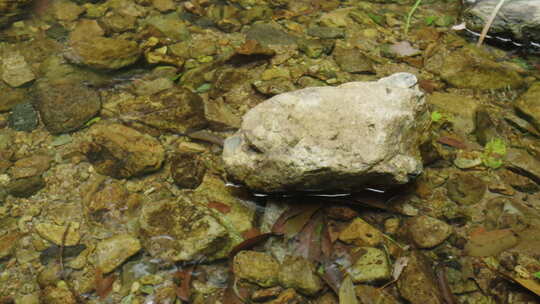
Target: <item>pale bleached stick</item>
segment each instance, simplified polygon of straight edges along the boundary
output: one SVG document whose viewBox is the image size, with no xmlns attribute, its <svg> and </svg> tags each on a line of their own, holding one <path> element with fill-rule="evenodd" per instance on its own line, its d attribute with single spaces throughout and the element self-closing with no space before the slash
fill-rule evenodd
<svg viewBox="0 0 540 304">
<path fill-rule="evenodd" d="M 505 0 L 500 0 L 499 2 L 492 12 L 491 16 L 489 18 L 484 26 L 476 46 L 481 46 L 494 20 L 495 19 L 498 12 L 502 6 L 504 4 Z"/>
</svg>

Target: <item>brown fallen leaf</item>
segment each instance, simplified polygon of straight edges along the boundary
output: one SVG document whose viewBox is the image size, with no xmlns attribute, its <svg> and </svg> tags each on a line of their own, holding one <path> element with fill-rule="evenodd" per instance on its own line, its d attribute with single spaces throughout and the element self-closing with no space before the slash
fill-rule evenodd
<svg viewBox="0 0 540 304">
<path fill-rule="evenodd" d="M 290 206 L 287 210 L 283 212 L 273 225 L 272 230 L 273 233 L 281 235 L 285 233 L 285 225 L 289 219 L 303 212 L 304 211 L 300 208 Z"/>
<path fill-rule="evenodd" d="M 207 205 L 207 207 L 218 210 L 220 212 L 224 214 L 226 214 L 230 212 L 231 211 L 231 207 L 230 206 L 220 202 L 209 202 Z"/>
<path fill-rule="evenodd" d="M 284 232 L 286 237 L 290 239 L 302 231 L 309 222 L 313 216 L 323 205 L 319 203 L 314 204 L 304 204 L 299 207 L 301 211 L 297 216 L 292 217 L 285 223 L 285 227 Z"/>
<path fill-rule="evenodd" d="M 243 300 L 238 297 L 237 293 L 239 292 L 235 286 L 236 284 L 232 282 L 230 282 L 224 292 L 222 299 L 222 303 L 225 304 L 242 304 L 246 303 Z"/>
<path fill-rule="evenodd" d="M 178 286 L 175 290 L 177 297 L 183 301 L 188 302 L 189 302 L 191 293 L 190 286 L 192 276 L 194 268 L 194 266 L 188 266 L 187 268 L 177 271 L 174 275 L 174 277 L 180 280 L 180 284 Z"/>
<path fill-rule="evenodd" d="M 311 261 L 319 262 L 321 259 L 321 241 L 322 229 L 324 228 L 322 219 L 323 219 L 322 215 L 319 214 L 312 217 L 311 219 L 304 227 L 298 235 L 298 241 L 295 253 Z"/>
<path fill-rule="evenodd" d="M 274 236 L 276 234 L 272 233 L 263 233 L 265 234 L 260 234 L 253 237 L 245 240 L 233 248 L 229 254 L 228 258 L 231 263 L 237 253 L 243 250 L 246 250 L 251 248 L 262 242 L 266 241 L 270 236 Z"/>
<path fill-rule="evenodd" d="M 244 240 L 249 239 L 250 239 L 257 236 L 261 234 L 260 230 L 258 228 L 254 227 L 252 227 L 252 228 L 241 233 L 241 234 L 244 239 Z"/>
<path fill-rule="evenodd" d="M 437 139 L 437 142 L 439 142 L 439 143 L 450 146 L 455 148 L 462 149 L 467 149 L 467 145 L 462 141 L 459 139 L 452 137 L 446 136 L 442 136 Z"/>
<path fill-rule="evenodd" d="M 321 237 L 321 252 L 323 256 L 323 258 L 327 259 L 331 257 L 332 252 L 333 242 L 331 238 L 329 229 L 328 224 L 325 224 L 323 230 Z"/>
<path fill-rule="evenodd" d="M 116 279 L 116 275 L 110 275 L 105 277 L 101 269 L 97 268 L 95 270 L 95 287 L 96 293 L 101 299 L 105 299 L 107 296 L 112 290 L 112 286 L 114 282 Z"/>
</svg>

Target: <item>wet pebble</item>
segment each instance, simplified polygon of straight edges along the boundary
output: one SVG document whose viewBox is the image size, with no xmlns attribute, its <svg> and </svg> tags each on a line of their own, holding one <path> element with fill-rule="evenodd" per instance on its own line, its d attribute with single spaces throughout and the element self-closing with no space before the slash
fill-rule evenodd
<svg viewBox="0 0 540 304">
<path fill-rule="evenodd" d="M 100 97 L 97 92 L 85 86 L 77 81 L 59 79 L 51 81 L 40 81 L 36 88 L 36 92 L 37 98 L 36 103 L 36 107 L 39 112 L 45 126 L 52 134 L 57 134 L 76 130 L 80 128 L 90 119 L 97 114 L 101 107 L 101 102 Z"/>
<path fill-rule="evenodd" d="M 485 183 L 479 178 L 473 175 L 469 174 L 460 173 L 456 173 L 451 176 L 447 182 L 447 193 L 450 198 L 457 203 L 463 205 L 471 205 L 476 203 L 480 201 L 484 195 L 487 187 Z"/>
<path fill-rule="evenodd" d="M 323 283 L 317 274 L 314 264 L 308 260 L 300 256 L 287 256 L 280 266 L 279 275 L 279 281 L 282 286 L 286 288 L 292 288 L 306 295 L 313 295 L 320 291 L 323 287 Z"/>
<path fill-rule="evenodd" d="M 13 87 L 18 87 L 23 85 L 35 79 L 35 76 L 33 72 L 23 56 L 17 52 L 15 52 L 3 56 L 2 63 L 2 79 L 8 84 Z"/>
<path fill-rule="evenodd" d="M 358 258 L 354 264 L 347 270 L 347 272 L 355 283 L 379 282 L 383 282 L 391 279 L 391 266 L 388 262 L 387 254 L 381 249 L 370 247 L 360 247 L 356 248 L 355 257 L 358 253 Z"/>
<path fill-rule="evenodd" d="M 346 243 L 353 244 L 360 246 L 375 246 L 380 245 L 383 241 L 383 236 L 381 232 L 377 229 L 371 225 L 360 218 L 357 218 L 348 224 L 346 228 L 341 231 L 338 239 Z"/>
<path fill-rule="evenodd" d="M 128 234 L 119 234 L 99 242 L 96 248 L 95 256 L 97 264 L 95 265 L 104 273 L 108 273 L 112 271 L 130 257 L 138 252 L 142 247 L 138 239 Z"/>
<path fill-rule="evenodd" d="M 515 103 L 516 109 L 524 116 L 540 131 L 540 82 L 534 82 L 528 89 Z"/>
<path fill-rule="evenodd" d="M 66 225 L 63 226 L 45 222 L 36 224 L 35 228 L 38 234 L 43 238 L 59 246 L 63 245 L 70 246 L 77 245 L 81 237 L 79 230 L 79 223 L 73 223 L 69 225 L 69 230 L 65 233 L 68 226 Z"/>
<path fill-rule="evenodd" d="M 191 189 L 197 188 L 202 182 L 204 175 L 206 171 L 206 167 L 200 158 L 200 153 L 177 153 L 172 157 L 171 162 L 171 175 L 174 180 L 175 184 L 182 188 L 186 188 Z"/>
<path fill-rule="evenodd" d="M 34 177 L 23 178 L 10 181 L 6 187 L 7 192 L 12 195 L 16 197 L 30 197 L 36 193 L 45 186 L 45 180 L 40 176 L 32 176 Z"/>
<path fill-rule="evenodd" d="M 8 121 L 8 126 L 13 129 L 17 131 L 24 131 L 29 132 L 35 129 L 38 125 L 38 116 L 36 111 L 31 103 L 25 103 L 20 103 L 16 105 L 12 108 L 12 112 L 9 116 Z"/>
<path fill-rule="evenodd" d="M 89 133 L 93 138 L 92 142 L 85 143 L 82 148 L 83 152 L 99 173 L 118 178 L 127 178 L 144 174 L 156 171 L 160 169 L 164 160 L 164 149 L 158 140 L 146 134 L 120 124 L 100 124 L 93 125 L 90 129 Z"/>
<path fill-rule="evenodd" d="M 270 255 L 266 253 L 253 251 L 240 251 L 235 257 L 233 263 L 233 270 L 236 277 L 256 284 L 263 287 L 271 287 L 277 285 L 278 283 L 279 263 Z"/>
<path fill-rule="evenodd" d="M 440 220 L 432 217 L 426 216 L 419 216 L 409 219 L 406 223 L 410 235 L 413 241 L 418 247 L 423 248 L 431 248 L 437 246 L 448 238 L 452 232 L 452 226 L 451 226 Z"/>
<path fill-rule="evenodd" d="M 403 270 L 397 282 L 398 289 L 402 297 L 409 301 L 412 304 L 444 304 L 445 302 L 439 289 L 435 275 L 432 269 L 431 261 L 425 255 L 418 251 L 413 251 L 411 255 L 408 258 L 407 266 Z"/>
</svg>

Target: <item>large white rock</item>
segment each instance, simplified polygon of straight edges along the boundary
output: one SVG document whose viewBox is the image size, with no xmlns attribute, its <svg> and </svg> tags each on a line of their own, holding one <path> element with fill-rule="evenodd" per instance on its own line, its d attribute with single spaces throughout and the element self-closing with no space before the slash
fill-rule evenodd
<svg viewBox="0 0 540 304">
<path fill-rule="evenodd" d="M 406 73 L 398 73 L 374 82 L 353 82 L 334 87 L 312 87 L 277 95 L 251 109 L 244 117 L 240 130 L 225 141 L 223 155 L 227 173 L 236 181 L 243 183 L 253 190 L 264 192 L 305 191 L 317 190 L 326 191 L 355 191 L 367 186 L 384 186 L 407 183 L 411 177 L 422 173 L 422 164 L 419 148 L 423 133 L 429 124 L 429 116 L 423 93 L 418 89 L 416 76 Z"/>
</svg>

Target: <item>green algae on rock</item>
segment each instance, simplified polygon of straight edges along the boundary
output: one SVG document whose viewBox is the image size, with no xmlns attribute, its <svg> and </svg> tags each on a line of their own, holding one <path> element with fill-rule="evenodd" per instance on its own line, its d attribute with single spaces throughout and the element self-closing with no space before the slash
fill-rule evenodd
<svg viewBox="0 0 540 304">
<path fill-rule="evenodd" d="M 429 71 L 440 76 L 441 78 L 457 88 L 467 88 L 485 90 L 511 88 L 515 89 L 523 86 L 525 83 L 522 77 L 508 65 L 502 63 L 496 62 L 492 55 L 481 49 L 474 46 L 466 45 L 455 50 L 449 49 L 444 45 L 440 45 L 434 50 L 434 54 L 426 60 L 425 68 Z"/>
</svg>

